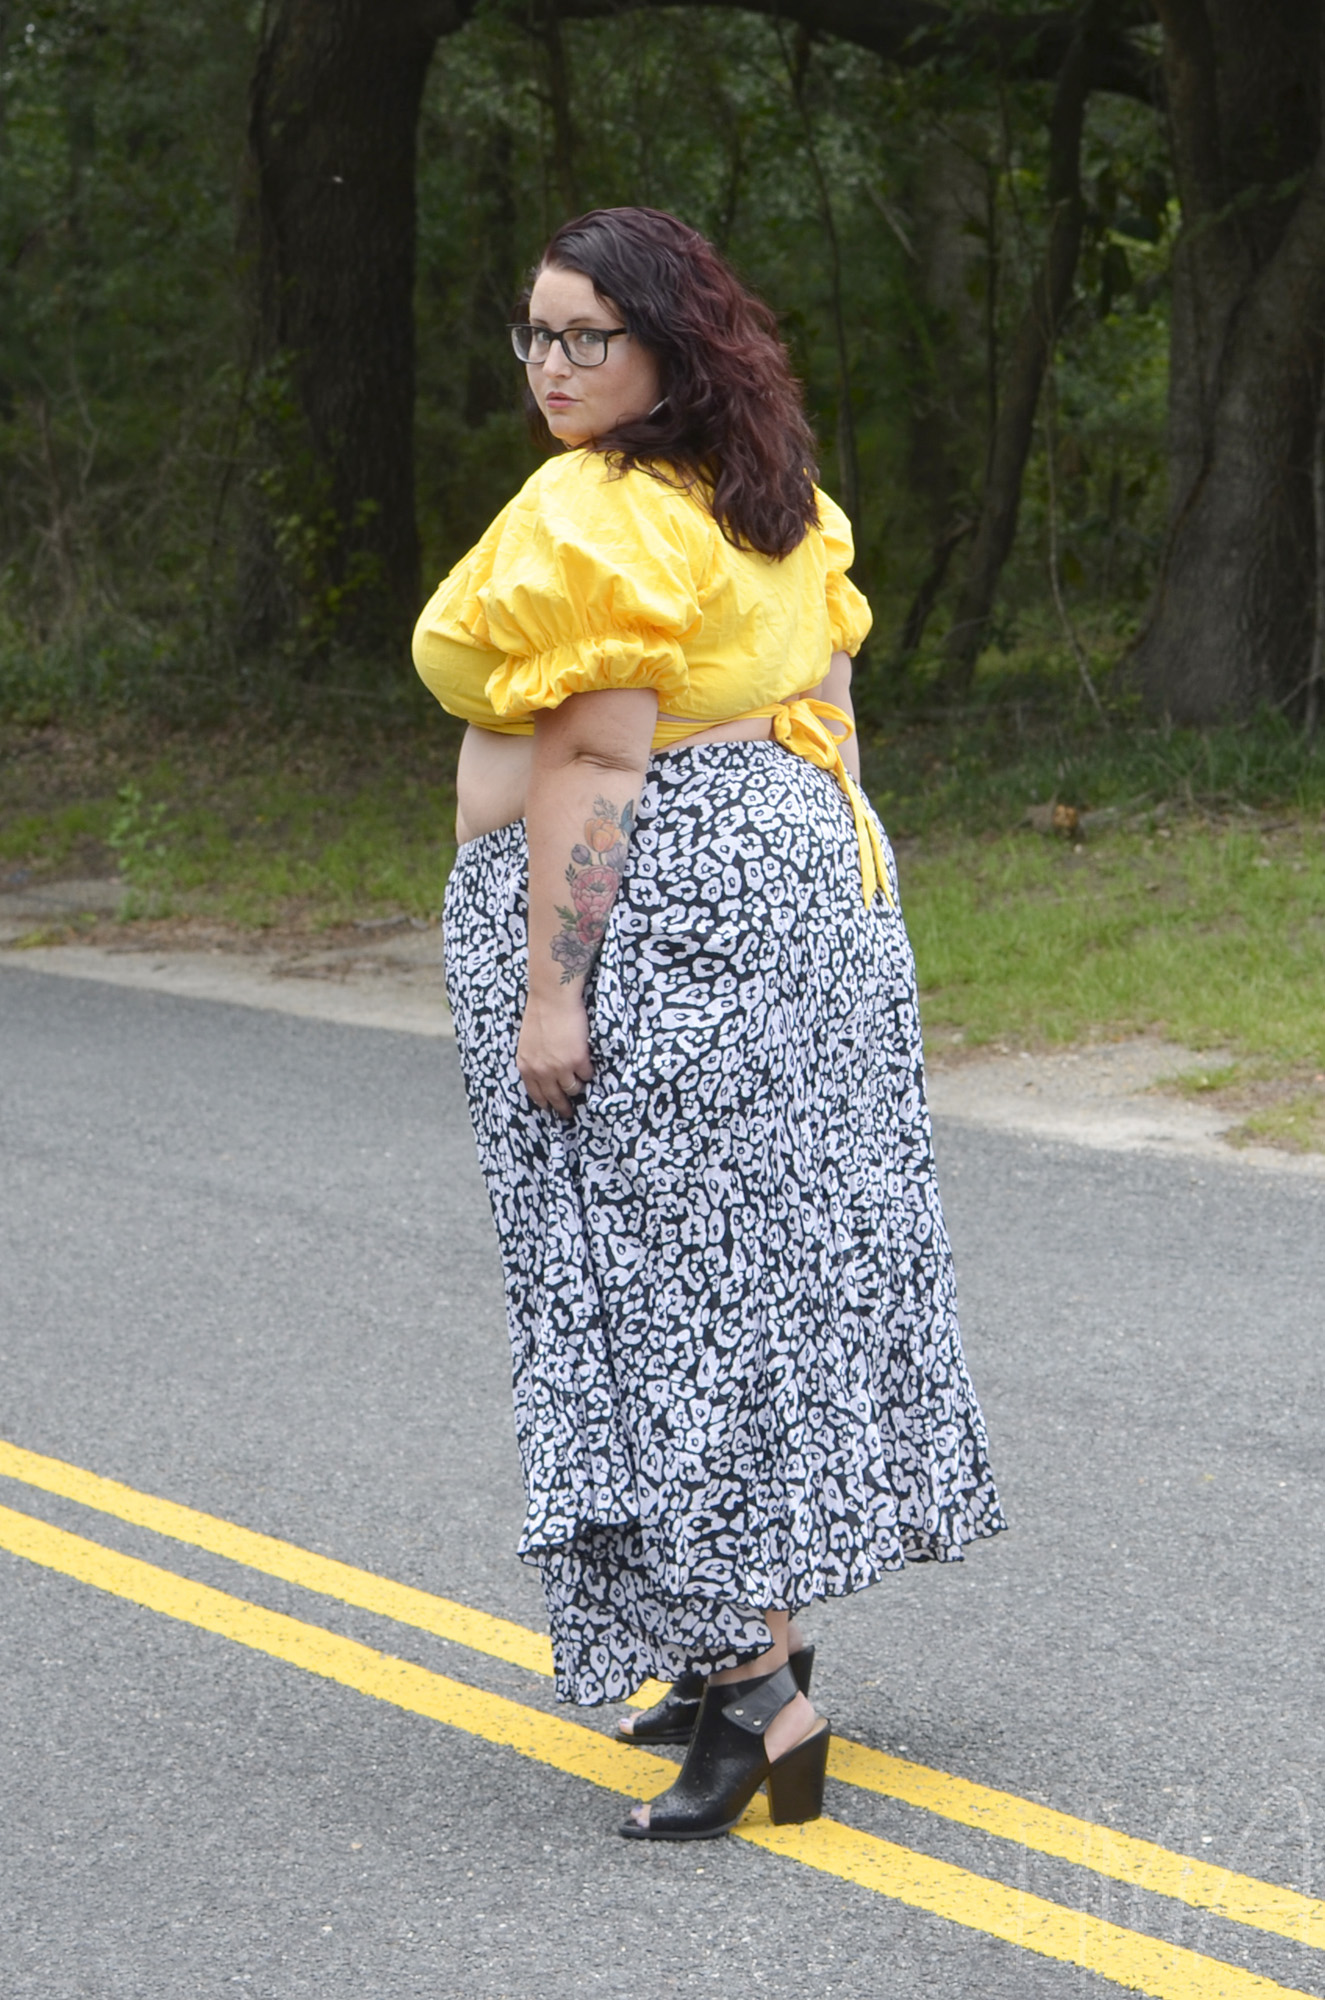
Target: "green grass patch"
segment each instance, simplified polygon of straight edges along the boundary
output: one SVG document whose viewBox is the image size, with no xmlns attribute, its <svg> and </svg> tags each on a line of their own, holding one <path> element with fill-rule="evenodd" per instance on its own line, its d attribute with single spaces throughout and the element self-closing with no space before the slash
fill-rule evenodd
<svg viewBox="0 0 1325 2000">
<path fill-rule="evenodd" d="M 1215 1096 L 1242 1082 L 1245 1072 L 1245 1064 L 1233 1063 L 1210 1068 L 1186 1071 L 1171 1078 L 1167 1087 L 1173 1094 L 1194 1099 Z"/>
<path fill-rule="evenodd" d="M 1193 823 L 1164 840 L 1117 830 L 1079 849 L 1030 833 L 916 844 L 902 853 L 902 887 L 917 958 L 926 1023 L 968 1041 L 1052 1045 L 1152 1031 L 1197 1049 L 1214 1046 L 1289 1063 L 1325 1064 L 1325 838 L 1319 828 L 1283 831 L 1271 837 Z"/>
<path fill-rule="evenodd" d="M 1238 1146 L 1253 1144 L 1269 1145 L 1293 1152 L 1325 1152 L 1325 1091 L 1311 1090 L 1299 1094 L 1287 1095 L 1251 1113 L 1240 1123 L 1229 1129 L 1225 1136 L 1229 1143 Z"/>
<path fill-rule="evenodd" d="M 16 809 L 9 815 L 0 814 L 0 864 L 19 864 L 35 861 L 49 874 L 88 848 L 102 846 L 108 834 L 114 809 L 113 796 L 82 799 L 45 811 Z"/>
<path fill-rule="evenodd" d="M 127 888 L 126 917 L 197 917 L 246 928 L 325 928 L 385 914 L 436 917 L 454 852 L 454 733 L 443 724 L 429 735 L 334 737 L 234 734 L 146 743 L 131 733 L 88 741 L 63 735 L 11 745 L 0 802 L 0 886 L 65 875 L 119 873 Z"/>
<path fill-rule="evenodd" d="M 863 731 L 862 760 L 865 784 L 895 839 L 1010 831 L 1033 805 L 1058 800 L 1089 814 L 1161 824 L 1187 818 L 1278 812 L 1295 819 L 1325 816 L 1325 741 L 1310 742 L 1281 715 L 1265 714 L 1250 724 L 1206 730 L 1181 730 L 1148 724 L 1124 708 L 1115 713 L 1107 730 L 1082 715 L 1061 678 L 1011 673 L 976 684 L 984 690 L 968 709 L 954 716 L 900 712 L 881 729 Z"/>
<path fill-rule="evenodd" d="M 453 852 L 454 794 L 442 784 L 403 774 L 380 772 L 334 785 L 297 774 L 268 772 L 234 780 L 208 799 L 192 800 L 169 769 L 163 769 L 154 788 L 166 811 L 156 831 L 160 854 L 144 872 L 143 889 L 155 898 L 164 913 L 206 915 L 245 927 L 265 927 L 298 918 L 324 928 L 388 912 L 425 918 L 437 916 Z"/>
</svg>

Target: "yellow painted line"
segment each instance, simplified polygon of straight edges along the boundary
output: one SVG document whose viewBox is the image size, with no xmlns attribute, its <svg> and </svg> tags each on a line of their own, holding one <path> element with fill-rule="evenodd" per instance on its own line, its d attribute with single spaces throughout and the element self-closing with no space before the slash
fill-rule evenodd
<svg viewBox="0 0 1325 2000">
<path fill-rule="evenodd" d="M 517 1751 L 613 1791 L 637 1797 L 651 1796 L 675 1779 L 675 1766 L 557 1716 L 550 1716 L 393 1657 L 319 1627 L 266 1609 L 0 1506 L 0 1548 L 133 1603 L 266 1654 L 321 1677 Z"/>
<path fill-rule="evenodd" d="M 146 1494 L 78 1467 L 0 1440 L 0 1474 L 273 1576 L 417 1628 L 545 1676 L 553 1672 L 549 1639 L 520 1625 L 317 1554 L 200 1511 Z"/>
<path fill-rule="evenodd" d="M 533 1710 L 109 1549 L 0 1506 L 0 1547 L 46 1568 L 407 1711 L 421 1715 L 627 1797 L 653 1797 L 674 1778 L 675 1766 L 572 1722 Z M 1261 1976 L 1017 1890 L 826 1819 L 798 1828 L 774 1828 L 763 1810 L 735 1829 L 740 1838 L 799 1863 L 1046 1958 L 1068 1963 L 1157 2000 L 1312 2000 Z"/>
<path fill-rule="evenodd" d="M 829 1820 L 821 1820 L 800 1828 L 751 1827 L 738 1829 L 750 1843 L 1046 1958 L 1061 1960 L 1158 2000 L 1268 2000 L 1272 1995 L 1306 1997 L 1255 1974 L 997 1883 Z"/>
<path fill-rule="evenodd" d="M 1325 1901 L 1242 1875 L 991 1788 L 841 1739 L 833 1740 L 829 1769 L 835 1778 L 1137 1887 L 1308 1946 L 1325 1949 Z M 547 1676 L 553 1668 L 547 1638 L 507 1621 L 232 1524 L 221 1518 L 146 1494 L 72 1465 L 0 1440 L 0 1474 L 288 1581 Z M 661 1697 L 662 1685 L 651 1681 L 633 1700 L 641 1708 Z"/>
<path fill-rule="evenodd" d="M 902 1760 L 844 1739 L 833 1741 L 828 1770 L 833 1777 L 1117 1880 L 1310 1947 L 1325 1948 L 1325 1902 L 1173 1852 L 1154 1844 L 937 1770 Z"/>
</svg>

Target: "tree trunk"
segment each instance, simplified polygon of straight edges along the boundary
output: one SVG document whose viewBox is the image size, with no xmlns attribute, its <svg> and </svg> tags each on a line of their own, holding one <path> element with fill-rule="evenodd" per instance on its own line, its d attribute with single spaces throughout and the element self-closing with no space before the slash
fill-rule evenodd
<svg viewBox="0 0 1325 2000">
<path fill-rule="evenodd" d="M 415 138 L 426 71 L 439 33 L 458 24 L 468 7 L 415 0 L 267 0 L 251 96 L 247 233 L 254 285 L 254 402 L 263 464 L 254 484 L 239 618 L 241 644 L 249 651 L 286 650 L 306 664 L 338 651 L 399 656 L 417 610 L 419 583 L 413 488 Z"/>
<path fill-rule="evenodd" d="M 954 619 L 944 641 L 943 691 L 957 698 L 967 693 L 985 639 L 999 579 L 1014 543 L 1023 474 L 1033 438 L 1035 417 L 1046 368 L 1074 288 L 1085 214 L 1080 181 L 1080 155 L 1085 106 L 1091 79 L 1090 33 L 1095 9 L 1089 9 L 1068 50 L 1056 88 L 1050 123 L 1048 190 L 1051 217 L 1045 261 L 1032 286 L 1029 302 L 1010 348 L 989 447 L 984 493 Z"/>
<path fill-rule="evenodd" d="M 572 109 L 572 82 L 557 0 L 536 0 L 535 29 L 544 49 L 547 78 L 547 105 L 552 127 L 551 178 L 556 210 L 555 226 L 578 215 L 582 209 L 577 176 L 578 138 Z"/>
<path fill-rule="evenodd" d="M 1159 0 L 1184 230 L 1175 258 L 1171 354 L 1168 535 L 1150 617 L 1133 655 L 1150 709 L 1191 725 L 1248 714 L 1263 702 L 1301 706 L 1310 669 L 1314 592 L 1313 440 L 1325 342 L 1325 161 L 1321 124 L 1321 0 Z"/>
<path fill-rule="evenodd" d="M 991 433 L 997 416 L 997 344 L 994 335 L 998 274 L 994 164 L 986 158 L 989 134 L 975 118 L 929 133 L 921 151 L 909 208 L 914 241 L 905 244 L 914 261 L 914 301 L 905 338 L 910 360 L 907 490 L 920 504 L 928 547 L 927 565 L 899 632 L 889 667 L 892 674 L 902 671 L 918 649 L 945 582 L 954 553 L 975 527 L 977 502 L 970 483 L 969 438 Z"/>
<path fill-rule="evenodd" d="M 852 375 L 845 315 L 843 264 L 831 189 L 817 144 L 807 89 L 814 39 L 804 26 L 798 30 L 792 50 L 781 44 L 792 97 L 801 125 L 806 155 L 816 189 L 824 238 L 828 253 L 829 299 L 837 366 L 837 406 L 835 426 L 840 499 L 859 544 L 861 521 L 859 458 L 852 390 Z"/>
</svg>

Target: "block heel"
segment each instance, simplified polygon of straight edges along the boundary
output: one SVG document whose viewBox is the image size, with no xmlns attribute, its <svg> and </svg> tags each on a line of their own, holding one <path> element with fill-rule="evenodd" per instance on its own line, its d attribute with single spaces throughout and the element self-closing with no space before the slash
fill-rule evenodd
<svg viewBox="0 0 1325 2000">
<path fill-rule="evenodd" d="M 800 1824 L 822 1817 L 827 1760 L 832 1730 L 825 1721 L 818 1729 L 769 1766 L 767 1784 L 771 1820 L 774 1825 Z"/>
</svg>

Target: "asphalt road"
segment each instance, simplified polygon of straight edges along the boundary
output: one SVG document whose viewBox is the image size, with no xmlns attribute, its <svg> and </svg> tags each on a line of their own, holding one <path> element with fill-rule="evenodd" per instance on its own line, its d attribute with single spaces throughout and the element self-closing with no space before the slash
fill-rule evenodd
<svg viewBox="0 0 1325 2000">
<path fill-rule="evenodd" d="M 945 1200 L 958 1258 L 965 1337 L 1014 1531 L 952 1568 L 918 1570 L 813 1615 L 820 1706 L 856 1741 L 1313 1896 L 1325 1887 L 1321 1847 L 1325 1247 L 1320 1184 L 1261 1172 L 1051 1146 L 950 1123 L 938 1133 Z M 539 1629 L 538 1580 L 511 1556 L 520 1514 L 496 1256 L 451 1044 L 6 970 L 0 979 L 0 1439 Z M 235 1993 L 270 2000 L 551 2000 L 654 1995 L 1086 2000 L 1124 1986 L 740 1840 L 661 1849 L 617 1840 L 621 1801 L 595 1785 L 10 1553 L 0 1553 L 0 1995 L 3 2000 L 178 2000 Z M 1325 1954 L 872 1793 L 834 1784 L 829 1810 L 869 1834 L 1206 1957 L 1187 1992 L 1223 1996 L 1225 1963 L 1297 1992 L 1325 1993 Z M 0 1505 L 551 1714 L 540 1677 L 2 1477 Z"/>
</svg>

